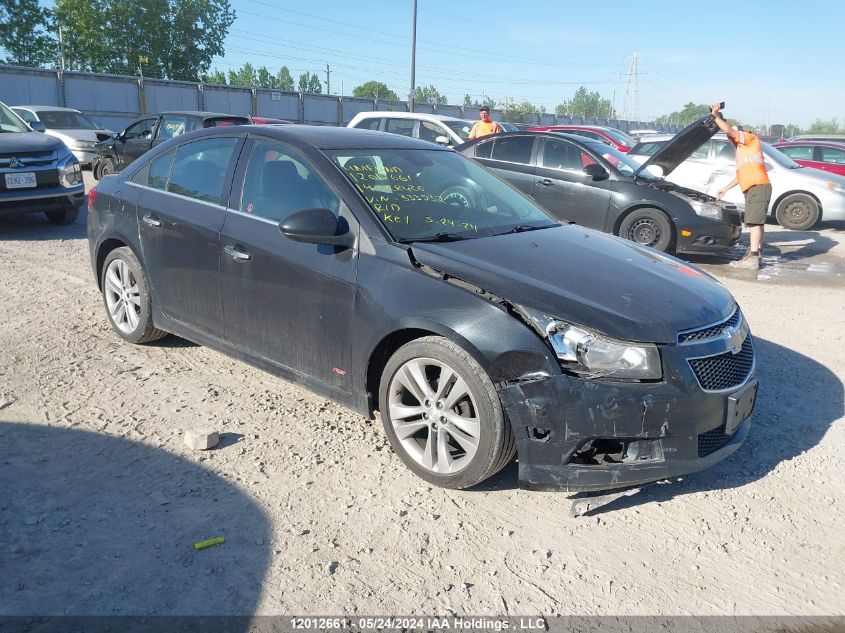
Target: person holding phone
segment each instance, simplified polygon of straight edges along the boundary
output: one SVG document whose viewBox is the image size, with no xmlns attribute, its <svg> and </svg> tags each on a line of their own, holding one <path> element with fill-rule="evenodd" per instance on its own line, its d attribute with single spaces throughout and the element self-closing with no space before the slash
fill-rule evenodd
<svg viewBox="0 0 845 633">
<path fill-rule="evenodd" d="M 716 194 L 716 200 L 720 199 L 738 183 L 745 197 L 744 223 L 749 230 L 750 249 L 743 259 L 729 263 L 734 267 L 758 270 L 761 266 L 761 256 L 764 238 L 764 228 L 772 193 L 772 189 L 765 166 L 761 140 L 751 132 L 740 129 L 733 129 L 722 116 L 721 111 L 725 102 L 711 104 L 711 112 L 718 127 L 726 134 L 736 151 L 736 176 Z"/>
</svg>

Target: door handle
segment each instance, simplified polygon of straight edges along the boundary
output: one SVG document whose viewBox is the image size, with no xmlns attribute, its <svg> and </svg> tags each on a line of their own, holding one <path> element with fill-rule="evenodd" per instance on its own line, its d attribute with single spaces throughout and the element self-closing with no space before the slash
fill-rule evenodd
<svg viewBox="0 0 845 633">
<path fill-rule="evenodd" d="M 237 250 L 235 247 L 231 246 L 224 247 L 224 252 L 231 256 L 234 260 L 239 261 L 247 261 L 251 260 L 251 255 L 245 252 Z"/>
<path fill-rule="evenodd" d="M 145 223 L 153 227 L 160 227 L 163 223 L 158 219 L 149 214 L 145 214 L 142 219 Z"/>
<path fill-rule="evenodd" d="M 551 186 L 553 185 L 553 181 L 549 179 L 543 179 L 538 181 L 537 180 L 537 184 L 541 184 L 545 186 Z"/>
</svg>

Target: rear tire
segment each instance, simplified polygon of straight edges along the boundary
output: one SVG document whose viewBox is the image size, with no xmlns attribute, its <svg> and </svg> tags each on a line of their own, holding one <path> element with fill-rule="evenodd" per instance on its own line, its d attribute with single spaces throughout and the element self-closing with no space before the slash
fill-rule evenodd
<svg viewBox="0 0 845 633">
<path fill-rule="evenodd" d="M 123 338 L 131 343 L 142 344 L 159 339 L 167 335 L 165 331 L 155 328 L 151 317 L 152 305 L 147 278 L 142 266 L 129 247 L 121 247 L 111 251 L 105 259 L 101 274 L 101 285 L 104 303 L 109 321 L 114 330 Z"/>
<path fill-rule="evenodd" d="M 811 195 L 796 193 L 785 197 L 778 205 L 775 212 L 776 221 L 786 229 L 802 231 L 810 229 L 819 221 L 820 211 L 818 203 Z"/>
<path fill-rule="evenodd" d="M 67 205 L 62 211 L 51 211 L 45 212 L 45 215 L 50 222 L 57 225 L 68 225 L 75 222 L 79 213 L 79 207 L 72 205 Z"/>
<path fill-rule="evenodd" d="M 445 488 L 462 489 L 473 486 L 491 477 L 511 461 L 516 452 L 515 438 L 492 382 L 478 363 L 464 350 L 445 338 L 432 336 L 415 340 L 398 349 L 386 364 L 382 375 L 379 396 L 381 420 L 393 450 L 410 470 L 426 481 Z"/>
<path fill-rule="evenodd" d="M 624 218 L 620 226 L 618 235 L 639 244 L 648 246 L 663 251 L 668 251 L 672 242 L 673 235 L 672 226 L 667 216 L 659 210 L 651 208 L 641 208 L 633 211 Z"/>
</svg>

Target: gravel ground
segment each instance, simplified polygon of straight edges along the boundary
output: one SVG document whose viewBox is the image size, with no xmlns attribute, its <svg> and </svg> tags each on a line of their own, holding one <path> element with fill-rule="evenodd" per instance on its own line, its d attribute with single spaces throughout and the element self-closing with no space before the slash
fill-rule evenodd
<svg viewBox="0 0 845 633">
<path fill-rule="evenodd" d="M 256 369 L 173 336 L 145 347 L 126 344 L 111 331 L 90 268 L 83 215 L 75 225 L 57 228 L 36 216 L 0 222 L 0 567 L 0 614 L 431 614 L 690 614 L 825 615 L 845 613 L 845 520 L 843 393 L 845 312 L 845 224 L 799 234 L 771 227 L 764 271 L 732 271 L 723 262 L 699 261 L 736 295 L 756 335 L 761 386 L 750 439 L 736 454 L 708 471 L 649 488 L 579 519 L 569 519 L 569 495 L 519 491 L 514 464 L 478 490 L 456 492 L 434 488 L 411 475 L 392 453 L 379 424 Z M 182 444 L 183 430 L 208 425 L 223 433 L 219 448 L 194 453 Z M 195 552 L 193 542 L 222 535 L 224 544 Z"/>
</svg>

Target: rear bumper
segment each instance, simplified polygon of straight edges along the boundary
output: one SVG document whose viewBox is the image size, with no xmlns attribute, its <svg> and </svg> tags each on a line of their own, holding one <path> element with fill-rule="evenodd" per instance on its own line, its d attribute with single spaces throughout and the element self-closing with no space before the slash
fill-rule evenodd
<svg viewBox="0 0 845 633">
<path fill-rule="evenodd" d="M 612 383 L 561 375 L 553 378 L 507 386 L 497 391 L 515 433 L 518 451 L 520 487 L 535 490 L 587 491 L 621 488 L 703 470 L 732 454 L 744 442 L 750 427 L 749 417 L 729 435 L 723 432 L 729 411 L 728 398 L 751 384 L 752 378 L 728 393 L 705 392 L 696 385 L 661 383 Z M 585 460 L 585 449 L 592 446 L 623 446 L 624 459 Z"/>
</svg>

